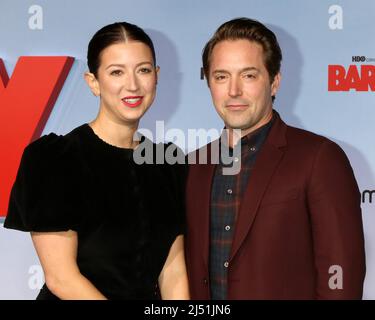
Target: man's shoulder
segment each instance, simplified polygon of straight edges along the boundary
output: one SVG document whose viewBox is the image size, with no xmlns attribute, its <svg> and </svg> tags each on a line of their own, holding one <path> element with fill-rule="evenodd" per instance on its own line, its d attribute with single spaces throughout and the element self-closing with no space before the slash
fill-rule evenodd
<svg viewBox="0 0 375 320">
<path fill-rule="evenodd" d="M 299 144 L 297 145 L 303 144 L 303 145 L 312 147 L 327 143 L 330 143 L 335 144 L 335 142 L 324 136 L 314 132 L 299 128 L 288 125 L 286 125 L 287 129 L 286 130 L 286 135 L 287 143 L 290 144 Z"/>
<path fill-rule="evenodd" d="M 343 149 L 337 143 L 326 137 L 322 135 L 306 130 L 294 127 L 287 125 L 286 136 L 288 149 L 296 156 L 302 156 L 307 159 L 307 158 L 311 158 L 315 159 L 319 155 L 324 155 L 332 159 L 347 158 L 345 153 Z"/>
<path fill-rule="evenodd" d="M 303 144 L 307 146 L 314 146 L 327 143 L 337 144 L 325 136 L 324 136 L 314 132 L 299 128 L 291 126 L 292 125 L 285 124 L 286 128 L 286 138 L 288 144 Z M 219 139 L 213 141 L 194 150 L 189 152 L 185 157 L 193 157 L 206 152 L 210 153 L 214 147 L 217 147 Z"/>
</svg>

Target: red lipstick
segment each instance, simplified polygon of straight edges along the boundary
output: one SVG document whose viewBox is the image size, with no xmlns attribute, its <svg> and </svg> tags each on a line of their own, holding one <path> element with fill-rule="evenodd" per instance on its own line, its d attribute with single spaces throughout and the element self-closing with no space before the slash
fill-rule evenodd
<svg viewBox="0 0 375 320">
<path fill-rule="evenodd" d="M 121 99 L 124 105 L 131 108 L 135 108 L 139 106 L 142 102 L 143 100 L 143 96 L 128 96 Z"/>
</svg>

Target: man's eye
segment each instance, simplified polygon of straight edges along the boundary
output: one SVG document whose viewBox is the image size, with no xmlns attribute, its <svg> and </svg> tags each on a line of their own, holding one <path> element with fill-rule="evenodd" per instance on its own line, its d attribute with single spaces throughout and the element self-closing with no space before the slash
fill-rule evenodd
<svg viewBox="0 0 375 320">
<path fill-rule="evenodd" d="M 223 80 L 227 77 L 224 75 L 216 75 L 215 78 L 215 80 L 219 81 L 222 80 Z"/>
<path fill-rule="evenodd" d="M 113 70 L 113 72 L 112 70 L 110 74 L 116 76 L 120 76 L 122 73 L 122 71 L 120 70 Z"/>
<path fill-rule="evenodd" d="M 246 74 L 243 76 L 247 79 L 253 79 L 257 77 L 253 74 Z"/>
</svg>

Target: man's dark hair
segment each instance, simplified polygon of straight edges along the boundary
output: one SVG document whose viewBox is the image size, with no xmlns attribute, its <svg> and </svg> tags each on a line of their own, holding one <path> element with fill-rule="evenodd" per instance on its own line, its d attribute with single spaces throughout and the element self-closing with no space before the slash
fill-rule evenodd
<svg viewBox="0 0 375 320">
<path fill-rule="evenodd" d="M 202 55 L 203 68 L 206 79 L 209 80 L 210 62 L 211 57 L 214 47 L 220 42 L 226 40 L 239 40 L 243 39 L 260 44 L 263 49 L 263 55 L 264 63 L 269 74 L 271 83 L 273 82 L 274 78 L 280 71 L 282 57 L 282 53 L 276 37 L 274 33 L 264 25 L 258 21 L 247 18 L 237 18 L 226 22 L 220 26 L 205 46 Z"/>
</svg>

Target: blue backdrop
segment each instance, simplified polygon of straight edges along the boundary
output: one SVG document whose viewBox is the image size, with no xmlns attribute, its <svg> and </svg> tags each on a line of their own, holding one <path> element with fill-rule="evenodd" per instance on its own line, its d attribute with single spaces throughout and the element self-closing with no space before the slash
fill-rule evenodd
<svg viewBox="0 0 375 320">
<path fill-rule="evenodd" d="M 203 128 L 222 129 L 222 123 L 215 111 L 205 81 L 200 78 L 201 52 L 205 43 L 220 24 L 234 17 L 247 16 L 262 21 L 277 34 L 283 51 L 282 76 L 281 88 L 275 102 L 275 108 L 286 122 L 292 125 L 324 135 L 336 142 L 345 150 L 351 162 L 364 199 L 362 204 L 366 243 L 367 267 L 364 298 L 375 299 L 375 216 L 374 212 L 375 190 L 375 150 L 373 146 L 375 109 L 375 97 L 370 85 L 367 91 L 328 91 L 328 65 L 341 65 L 347 70 L 353 64 L 360 71 L 362 65 L 375 65 L 375 44 L 371 35 L 375 27 L 375 0 L 322 0 L 310 1 L 288 0 L 204 0 L 177 1 L 173 0 L 130 0 L 82 1 L 0 0 L 0 55 L 10 76 L 19 57 L 36 55 L 49 56 L 61 55 L 74 57 L 75 61 L 46 125 L 43 133 L 54 132 L 64 134 L 82 123 L 92 121 L 98 110 L 98 100 L 92 96 L 83 79 L 83 74 L 86 70 L 86 51 L 88 42 L 95 31 L 106 24 L 124 20 L 141 26 L 150 34 L 156 45 L 157 61 L 161 68 L 157 99 L 140 126 L 155 131 L 155 120 L 164 120 L 167 128 L 179 128 L 183 130 Z M 43 275 L 29 235 L 0 227 L 0 299 L 34 299 L 43 280 Z M 364 56 L 366 61 L 352 61 L 352 56 Z M 370 76 L 373 88 L 375 84 L 375 73 Z M 187 144 L 186 149 L 190 150 L 193 146 Z"/>
</svg>

